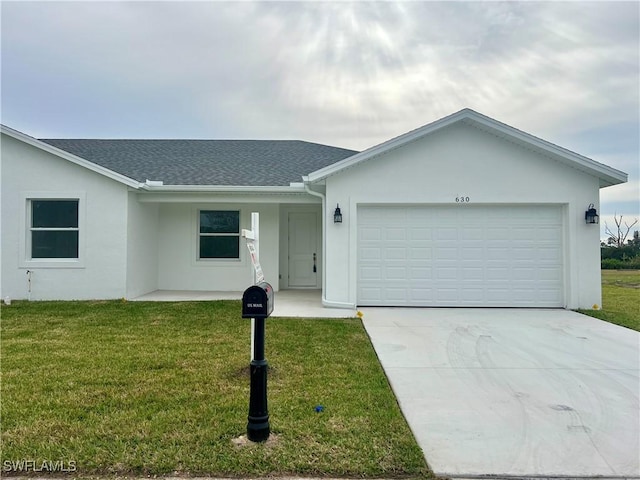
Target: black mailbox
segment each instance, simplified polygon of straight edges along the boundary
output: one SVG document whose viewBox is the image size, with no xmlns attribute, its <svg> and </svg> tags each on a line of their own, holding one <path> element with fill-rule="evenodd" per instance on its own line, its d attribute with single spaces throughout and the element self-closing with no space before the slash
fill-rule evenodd
<svg viewBox="0 0 640 480">
<path fill-rule="evenodd" d="M 270 316 L 274 307 L 274 294 L 272 286 L 266 282 L 262 282 L 251 286 L 243 292 L 242 305 L 242 318 L 266 318 Z"/>
</svg>

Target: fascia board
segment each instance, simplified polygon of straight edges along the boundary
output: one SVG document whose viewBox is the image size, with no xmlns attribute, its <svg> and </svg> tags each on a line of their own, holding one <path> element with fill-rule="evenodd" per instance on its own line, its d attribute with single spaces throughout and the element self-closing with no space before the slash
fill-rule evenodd
<svg viewBox="0 0 640 480">
<path fill-rule="evenodd" d="M 155 192 L 168 192 L 187 193 L 191 192 L 228 193 L 259 194 L 267 194 L 271 193 L 278 194 L 305 193 L 304 186 L 227 186 L 223 185 L 219 186 L 213 185 L 164 185 L 158 186 L 143 184 L 139 187 L 144 191 Z"/>
<path fill-rule="evenodd" d="M 104 176 L 123 184 L 136 189 L 140 188 L 141 184 L 135 180 L 77 156 L 55 147 L 4 125 L 0 125 L 0 132 L 24 143 L 59 157 Z"/>
<path fill-rule="evenodd" d="M 623 172 L 568 150 L 478 113 L 470 109 L 464 109 L 453 114 L 385 142 L 346 159 L 311 173 L 304 179 L 309 183 L 316 183 L 357 164 L 388 152 L 457 122 L 468 119 L 513 140 L 526 144 L 543 151 L 571 166 L 576 167 L 599 178 L 601 187 L 627 182 L 627 174 Z"/>
<path fill-rule="evenodd" d="M 556 158 L 569 166 L 577 168 L 601 179 L 601 186 L 608 186 L 626 182 L 628 177 L 626 173 L 569 150 L 510 126 L 492 119 L 471 110 L 468 118 L 483 125 L 499 133 L 512 139 L 538 149 Z"/>
</svg>

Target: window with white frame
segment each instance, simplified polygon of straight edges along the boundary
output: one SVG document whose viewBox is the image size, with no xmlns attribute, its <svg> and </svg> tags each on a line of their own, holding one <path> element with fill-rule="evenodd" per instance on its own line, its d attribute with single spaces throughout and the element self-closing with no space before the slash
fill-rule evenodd
<svg viewBox="0 0 640 480">
<path fill-rule="evenodd" d="M 79 259 L 79 199 L 30 199 L 29 218 L 29 258 L 34 259 Z"/>
<path fill-rule="evenodd" d="M 240 212 L 235 210 L 231 211 L 215 210 L 199 210 L 199 232 L 198 239 L 199 259 L 240 259 Z"/>
</svg>

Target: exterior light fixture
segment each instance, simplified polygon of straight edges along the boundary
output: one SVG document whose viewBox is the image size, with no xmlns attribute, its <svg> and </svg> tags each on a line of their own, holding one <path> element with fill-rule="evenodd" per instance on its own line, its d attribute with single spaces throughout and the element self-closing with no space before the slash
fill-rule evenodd
<svg viewBox="0 0 640 480">
<path fill-rule="evenodd" d="M 334 212 L 334 223 L 342 223 L 342 214 L 338 203 Z"/>
<path fill-rule="evenodd" d="M 585 213 L 585 220 L 586 224 L 598 224 L 599 222 L 599 217 L 596 210 L 594 206 L 594 204 L 590 204 L 588 208 Z"/>
</svg>

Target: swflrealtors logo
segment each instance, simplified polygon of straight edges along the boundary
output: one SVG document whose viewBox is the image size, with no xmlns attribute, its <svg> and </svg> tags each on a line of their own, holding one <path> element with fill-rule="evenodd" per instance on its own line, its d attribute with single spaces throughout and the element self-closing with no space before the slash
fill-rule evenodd
<svg viewBox="0 0 640 480">
<path fill-rule="evenodd" d="M 68 461 L 62 460 L 53 461 L 49 460 L 38 461 L 31 459 L 22 459 L 18 460 L 5 460 L 2 466 L 2 470 L 7 473 L 10 472 L 60 472 L 64 473 L 75 472 L 77 471 L 76 461 L 72 460 Z"/>
</svg>

